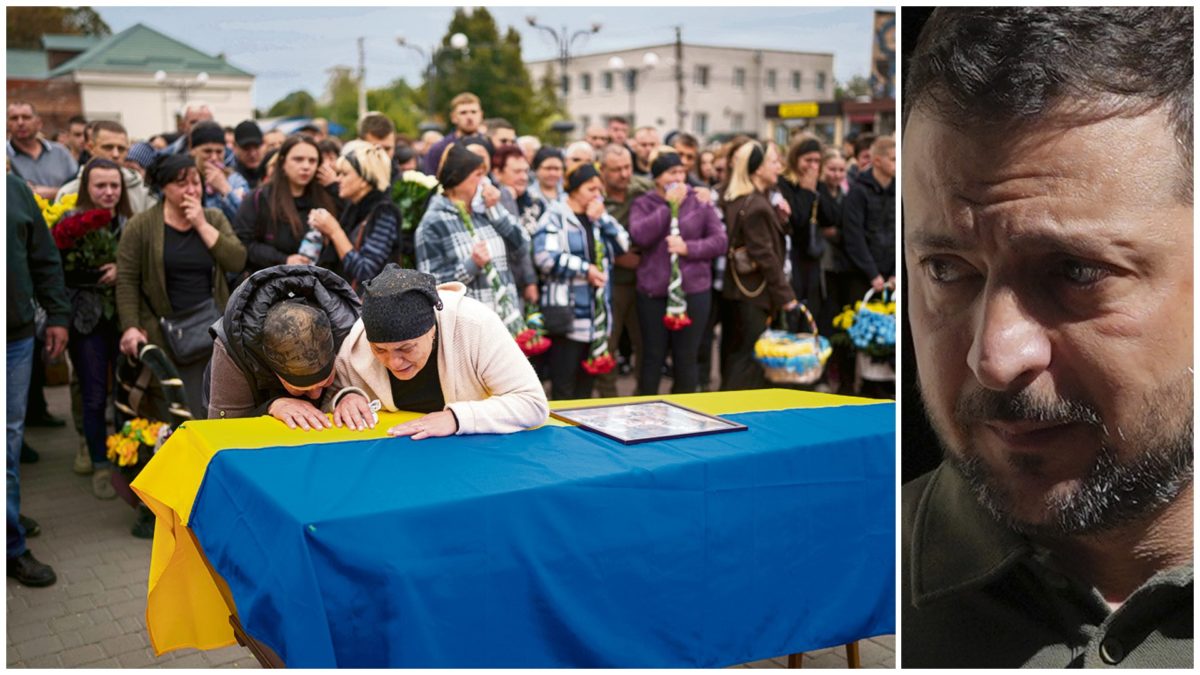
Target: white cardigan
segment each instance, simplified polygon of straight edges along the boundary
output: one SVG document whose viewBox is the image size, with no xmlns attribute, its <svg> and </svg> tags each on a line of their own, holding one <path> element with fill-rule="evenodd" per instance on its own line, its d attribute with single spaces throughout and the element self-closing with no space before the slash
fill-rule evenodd
<svg viewBox="0 0 1200 675">
<path fill-rule="evenodd" d="M 439 334 L 437 361 L 442 393 L 448 409 L 453 411 L 459 422 L 458 434 L 508 433 L 543 425 L 548 418 L 549 406 L 544 390 L 533 368 L 499 318 L 490 308 L 465 295 L 466 287 L 457 281 L 437 286 L 444 308 L 435 312 Z M 378 399 L 386 410 L 395 411 L 388 369 L 372 354 L 361 317 L 354 325 L 339 350 L 335 365 L 334 391 L 354 387 L 363 390 L 370 399 Z"/>
</svg>

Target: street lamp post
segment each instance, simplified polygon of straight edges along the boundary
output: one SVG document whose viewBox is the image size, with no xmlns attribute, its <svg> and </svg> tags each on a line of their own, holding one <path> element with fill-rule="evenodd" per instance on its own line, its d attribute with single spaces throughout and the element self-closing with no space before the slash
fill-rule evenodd
<svg viewBox="0 0 1200 675">
<path fill-rule="evenodd" d="M 395 40 L 399 46 L 411 49 L 418 53 L 426 62 L 427 116 L 432 121 L 434 117 L 434 86 L 437 77 L 438 61 L 446 50 L 435 45 L 427 50 L 417 45 L 411 43 L 403 36 L 398 35 Z M 466 52 L 469 42 L 468 37 L 462 33 L 455 33 L 449 38 L 450 48 Z"/>
<path fill-rule="evenodd" d="M 568 81 L 567 69 L 570 58 L 570 50 L 577 39 L 596 33 L 601 29 L 602 24 L 594 21 L 589 28 L 570 33 L 565 25 L 560 30 L 538 23 L 535 16 L 529 15 L 525 18 L 529 25 L 548 33 L 555 42 L 558 48 L 558 57 L 561 79 L 560 79 L 562 94 L 565 98 L 568 92 Z"/>
<path fill-rule="evenodd" d="M 660 62 L 657 54 L 653 52 L 645 52 L 642 57 L 643 66 L 626 68 L 625 60 L 619 56 L 610 57 L 608 64 L 611 69 L 619 71 L 624 71 L 629 99 L 629 123 L 631 127 L 635 126 L 636 108 L 635 98 L 639 74 L 652 70 Z"/>
<path fill-rule="evenodd" d="M 206 86 L 209 80 L 209 74 L 203 71 L 197 74 L 194 79 L 186 77 L 171 78 L 164 70 L 157 70 L 154 75 L 154 81 L 162 88 L 174 88 L 178 90 L 180 101 L 180 111 L 183 112 L 188 104 L 188 91 Z M 165 109 L 162 116 L 166 117 Z"/>
</svg>

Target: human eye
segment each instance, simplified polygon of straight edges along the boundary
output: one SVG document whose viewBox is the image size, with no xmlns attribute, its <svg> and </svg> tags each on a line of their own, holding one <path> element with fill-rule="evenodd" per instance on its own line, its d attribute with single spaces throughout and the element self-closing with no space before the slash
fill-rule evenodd
<svg viewBox="0 0 1200 675">
<path fill-rule="evenodd" d="M 1057 272 L 1064 280 L 1073 285 L 1083 288 L 1092 286 L 1109 276 L 1109 272 L 1105 267 L 1079 259 L 1065 259 L 1059 263 Z"/>
<path fill-rule="evenodd" d="M 921 265 L 930 279 L 936 283 L 946 285 L 957 283 L 968 279 L 973 273 L 973 268 L 961 259 L 945 256 L 931 256 L 921 260 Z"/>
</svg>

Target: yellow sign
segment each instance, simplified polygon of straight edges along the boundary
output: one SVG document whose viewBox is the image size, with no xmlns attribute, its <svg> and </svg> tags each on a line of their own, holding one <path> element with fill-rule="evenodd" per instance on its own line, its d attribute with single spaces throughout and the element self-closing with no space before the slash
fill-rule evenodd
<svg viewBox="0 0 1200 675">
<path fill-rule="evenodd" d="M 800 103 L 783 103 L 779 105 L 779 118 L 814 118 L 819 116 L 819 104 L 816 102 L 802 102 Z"/>
</svg>

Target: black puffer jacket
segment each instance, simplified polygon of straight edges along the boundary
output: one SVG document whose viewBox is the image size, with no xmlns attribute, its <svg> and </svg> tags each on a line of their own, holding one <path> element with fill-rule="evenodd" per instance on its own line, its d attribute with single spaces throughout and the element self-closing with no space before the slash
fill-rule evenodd
<svg viewBox="0 0 1200 675">
<path fill-rule="evenodd" d="M 256 391 L 255 396 L 258 405 L 285 393 L 276 375 L 266 364 L 261 351 L 263 325 L 268 310 L 277 303 L 296 298 L 303 298 L 311 305 L 327 312 L 333 333 L 335 354 L 361 313 L 361 301 L 347 282 L 332 271 L 311 265 L 277 265 L 256 272 L 234 290 L 230 297 L 223 317 L 208 329 Z M 204 406 L 208 406 L 210 372 L 205 372 L 205 397 Z"/>
<path fill-rule="evenodd" d="M 855 267 L 863 273 L 868 280 L 880 275 L 885 279 L 894 275 L 895 239 L 895 179 L 884 189 L 875 178 L 873 170 L 869 169 L 856 177 L 844 202 L 843 221 L 843 234 L 846 253 Z"/>
</svg>

